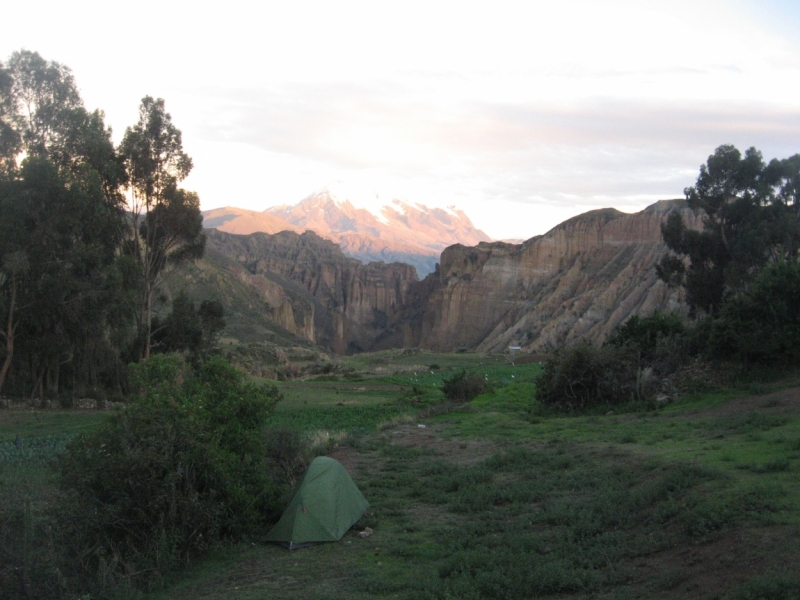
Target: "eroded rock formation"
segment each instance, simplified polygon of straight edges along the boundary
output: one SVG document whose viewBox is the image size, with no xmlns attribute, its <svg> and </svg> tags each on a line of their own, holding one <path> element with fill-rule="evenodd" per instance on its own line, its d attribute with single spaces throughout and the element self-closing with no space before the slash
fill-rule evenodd
<svg viewBox="0 0 800 600">
<path fill-rule="evenodd" d="M 701 223 L 683 201 L 661 201 L 636 214 L 626 214 L 610 208 L 594 211 L 570 219 L 547 233 L 519 244 L 482 242 L 475 246 L 454 245 L 445 249 L 436 270 L 420 282 L 412 265 L 377 262 L 366 264 L 345 256 L 339 246 L 309 231 L 302 234 L 287 231 L 271 235 L 260 233 L 244 236 L 208 230 L 208 247 L 231 258 L 240 270 L 238 277 L 259 289 L 272 319 L 284 329 L 339 353 L 394 347 L 417 347 L 447 351 L 463 348 L 499 352 L 513 344 L 532 352 L 549 351 L 562 344 L 583 340 L 600 342 L 630 316 L 660 310 L 685 311 L 678 291 L 670 289 L 656 278 L 655 265 L 667 249 L 661 240 L 660 226 L 670 211 L 680 211 L 689 226 L 699 228 Z"/>
<path fill-rule="evenodd" d="M 549 232 L 518 245 L 502 243 L 482 243 L 475 247 L 451 246 L 443 252 L 439 269 L 418 285 L 404 314 L 400 315 L 384 339 L 389 343 L 440 350 L 467 348 L 482 351 L 500 351 L 512 344 L 530 351 L 548 351 L 561 344 L 579 340 L 602 341 L 620 324 L 634 314 L 649 314 L 656 310 L 684 310 L 679 291 L 670 289 L 656 278 L 655 265 L 667 249 L 661 240 L 660 225 L 670 211 L 679 210 L 691 227 L 700 227 L 699 219 L 680 201 L 661 201 L 638 213 L 627 214 L 611 209 L 592 211 L 566 221 Z"/>
<path fill-rule="evenodd" d="M 265 294 L 275 297 L 275 306 L 283 306 L 280 289 L 285 294 L 290 292 L 307 300 L 313 307 L 312 315 L 313 327 L 304 323 L 298 329 L 298 333 L 326 348 L 341 353 L 371 349 L 390 321 L 407 302 L 410 289 L 418 280 L 414 267 L 406 264 L 376 262 L 365 264 L 345 256 L 337 245 L 309 231 L 302 234 L 286 231 L 271 235 L 260 233 L 244 236 L 234 235 L 214 230 L 208 230 L 208 246 L 234 259 L 248 273 L 248 277 L 260 278 Z M 290 322 L 296 315 L 288 315 L 289 305 L 283 318 Z"/>
</svg>

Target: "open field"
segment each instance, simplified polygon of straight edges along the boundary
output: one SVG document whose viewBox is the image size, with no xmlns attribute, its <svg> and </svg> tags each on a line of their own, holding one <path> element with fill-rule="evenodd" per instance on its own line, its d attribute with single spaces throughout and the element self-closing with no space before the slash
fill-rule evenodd
<svg viewBox="0 0 800 600">
<path fill-rule="evenodd" d="M 327 452 L 346 466 L 372 506 L 365 516 L 341 541 L 292 552 L 260 541 L 266 532 L 255 531 L 238 545 L 221 549 L 145 597 L 155 600 L 289 598 L 320 599 L 391 598 L 687 598 L 772 599 L 800 597 L 800 389 L 776 386 L 759 395 L 732 390 L 692 395 L 664 407 L 642 406 L 581 416 L 554 415 L 535 403 L 533 380 L 539 365 L 509 365 L 508 358 L 473 355 L 385 352 L 342 359 L 350 373 L 278 384 L 285 398 L 277 407 L 273 421 L 312 433 L 323 431 L 339 441 Z M 100 416 L 91 412 L 20 414 L 0 413 L 0 443 L 9 456 L 0 454 L 5 502 L 22 502 L 22 490 L 47 484 L 42 463 L 11 452 L 16 432 L 30 448 L 94 425 Z M 463 368 L 488 378 L 496 390 L 450 412 L 435 414 L 442 381 Z M 375 533 L 361 540 L 355 530 L 370 526 Z"/>
</svg>

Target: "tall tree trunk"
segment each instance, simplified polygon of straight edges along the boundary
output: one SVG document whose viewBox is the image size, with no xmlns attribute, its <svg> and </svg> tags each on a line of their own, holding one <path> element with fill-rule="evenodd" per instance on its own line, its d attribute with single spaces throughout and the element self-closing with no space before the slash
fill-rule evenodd
<svg viewBox="0 0 800 600">
<path fill-rule="evenodd" d="M 46 378 L 46 389 L 49 397 L 58 397 L 60 373 L 60 363 L 57 357 L 51 361 L 51 365 L 47 367 Z"/>
<path fill-rule="evenodd" d="M 16 278 L 12 275 L 12 285 L 9 312 L 5 334 L 6 342 L 6 356 L 4 360 L 2 368 L 0 368 L 0 394 L 2 391 L 4 382 L 12 361 L 14 349 L 14 334 L 16 326 L 13 319 L 14 315 L 17 286 Z"/>
<path fill-rule="evenodd" d="M 34 386 L 32 391 L 30 399 L 33 400 L 36 398 L 36 392 L 39 391 L 41 403 L 44 404 L 45 399 L 45 395 L 42 386 L 42 381 L 44 377 L 47 368 L 43 366 L 39 371 L 39 375 L 35 380 Z"/>
<path fill-rule="evenodd" d="M 150 356 L 151 344 L 152 305 L 152 293 L 150 281 L 145 281 L 145 287 L 144 312 L 145 340 L 144 353 L 143 357 L 146 361 Z"/>
</svg>

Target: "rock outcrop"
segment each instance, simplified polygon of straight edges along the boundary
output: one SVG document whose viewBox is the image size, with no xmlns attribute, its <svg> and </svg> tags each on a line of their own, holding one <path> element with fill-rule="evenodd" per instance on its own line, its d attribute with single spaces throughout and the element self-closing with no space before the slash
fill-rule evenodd
<svg viewBox="0 0 800 600">
<path fill-rule="evenodd" d="M 455 245 L 443 251 L 439 269 L 415 287 L 404 310 L 390 326 L 383 338 L 385 344 L 415 346 L 437 350 L 467 348 L 482 351 L 502 351 L 511 344 L 529 351 L 549 351 L 561 344 L 579 340 L 602 341 L 620 324 L 634 314 L 649 314 L 656 310 L 684 310 L 679 291 L 670 289 L 656 278 L 655 265 L 667 249 L 661 240 L 660 225 L 670 211 L 680 211 L 689 226 L 700 228 L 699 218 L 681 201 L 661 201 L 638 213 L 627 214 L 611 209 L 591 211 L 568 220 L 547 233 L 518 245 L 503 243 L 481 243 L 474 247 Z"/>
<path fill-rule="evenodd" d="M 530 352 L 547 352 L 562 344 L 585 340 L 599 343 L 630 316 L 660 310 L 685 311 L 679 290 L 670 289 L 656 278 L 655 265 L 667 250 L 661 239 L 660 226 L 670 212 L 679 211 L 690 227 L 700 228 L 700 219 L 681 201 L 661 201 L 636 214 L 625 214 L 613 209 L 591 211 L 568 220 L 547 233 L 518 244 L 500 242 L 450 246 L 444 250 L 435 271 L 420 282 L 412 265 L 380 262 L 364 263 L 344 255 L 340 247 L 312 232 L 236 235 L 208 229 L 208 249 L 212 256 L 225 255 L 233 266 L 225 267 L 260 300 L 247 302 L 285 331 L 340 354 L 394 347 L 416 347 L 446 351 L 464 348 L 495 353 L 517 345 Z"/>
<path fill-rule="evenodd" d="M 372 349 L 376 339 L 382 335 L 387 325 L 408 302 L 409 289 L 419 281 L 413 266 L 407 264 L 375 262 L 366 264 L 345 256 L 337 245 L 309 231 L 302 234 L 286 231 L 272 235 L 257 233 L 246 236 L 233 235 L 214 230 L 207 230 L 207 246 L 235 260 L 263 290 L 265 297 L 272 298 L 277 309 L 276 319 L 282 319 L 290 330 L 294 321 L 295 333 L 338 353 Z M 301 320 L 293 309 L 297 302 L 287 304 L 281 299 L 288 294 L 304 299 L 312 308 L 309 323 L 307 313 Z"/>
</svg>

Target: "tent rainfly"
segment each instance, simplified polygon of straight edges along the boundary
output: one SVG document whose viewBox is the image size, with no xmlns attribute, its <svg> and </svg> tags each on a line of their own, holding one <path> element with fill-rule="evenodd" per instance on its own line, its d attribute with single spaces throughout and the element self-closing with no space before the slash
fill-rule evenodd
<svg viewBox="0 0 800 600">
<path fill-rule="evenodd" d="M 310 465 L 296 493 L 278 522 L 267 535 L 266 540 L 280 543 L 292 550 L 315 542 L 338 541 L 354 523 L 360 519 L 369 505 L 343 466 L 337 461 L 329 457 L 317 457 Z"/>
</svg>

